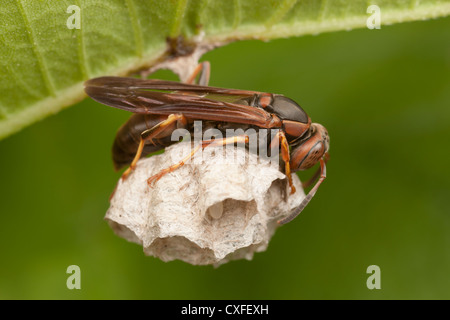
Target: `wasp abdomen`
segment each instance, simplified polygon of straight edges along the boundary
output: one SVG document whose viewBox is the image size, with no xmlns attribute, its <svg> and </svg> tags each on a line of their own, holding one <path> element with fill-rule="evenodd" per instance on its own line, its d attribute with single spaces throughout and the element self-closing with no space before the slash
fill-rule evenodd
<svg viewBox="0 0 450 320">
<path fill-rule="evenodd" d="M 168 118 L 167 116 L 139 114 L 133 114 L 125 124 L 121 126 L 116 135 L 113 145 L 112 152 L 112 156 L 115 169 L 118 170 L 125 166 L 130 164 L 135 157 L 141 137 L 141 133 L 152 128 Z M 147 141 L 142 152 L 142 157 L 154 152 L 161 150 L 178 141 L 171 141 L 171 134 L 168 135 L 163 132 L 161 134 L 151 141 Z"/>
</svg>

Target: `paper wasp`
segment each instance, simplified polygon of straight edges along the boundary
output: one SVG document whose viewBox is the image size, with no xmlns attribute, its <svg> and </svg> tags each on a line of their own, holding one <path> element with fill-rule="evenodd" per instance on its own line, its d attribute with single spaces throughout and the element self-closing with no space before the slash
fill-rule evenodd
<svg viewBox="0 0 450 320">
<path fill-rule="evenodd" d="M 318 180 L 299 206 L 291 211 L 288 216 L 277 223 L 284 224 L 294 219 L 307 205 L 326 176 L 326 163 L 328 159 L 329 139 L 327 130 L 321 124 L 313 123 L 304 110 L 294 101 L 282 95 L 253 91 L 220 88 L 207 86 L 209 79 L 209 62 L 201 63 L 186 83 L 159 80 L 115 77 L 102 77 L 89 80 L 85 83 L 85 91 L 92 99 L 109 106 L 133 112 L 132 116 L 118 131 L 113 146 L 113 161 L 116 169 L 130 165 L 122 176 L 124 180 L 136 166 L 137 162 L 141 157 L 162 149 L 176 142 L 171 140 L 171 133 L 178 128 L 193 130 L 193 120 L 202 120 L 222 130 L 230 125 L 244 129 L 250 128 L 261 129 L 279 129 L 275 138 L 279 143 L 281 155 L 285 166 L 285 171 L 292 193 L 296 192 L 291 179 L 291 172 L 309 169 L 320 161 L 320 168 L 304 187 Z M 180 162 L 165 169 L 148 180 L 149 185 L 156 182 L 165 174 L 175 170 L 186 162 L 201 147 L 242 142 L 248 142 L 248 136 L 236 136 L 229 138 L 202 141 L 197 149 Z M 193 84 L 199 73 L 199 84 Z"/>
</svg>

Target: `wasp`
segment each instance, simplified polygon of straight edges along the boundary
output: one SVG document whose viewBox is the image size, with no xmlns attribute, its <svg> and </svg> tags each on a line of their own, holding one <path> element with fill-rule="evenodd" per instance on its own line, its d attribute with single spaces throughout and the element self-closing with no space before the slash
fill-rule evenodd
<svg viewBox="0 0 450 320">
<path fill-rule="evenodd" d="M 303 210 L 313 197 L 326 176 L 326 164 L 328 160 L 329 136 L 326 128 L 317 123 L 312 123 L 310 117 L 295 101 L 282 95 L 262 92 L 221 88 L 208 86 L 210 70 L 209 62 L 200 63 L 188 80 L 183 83 L 171 81 L 118 77 L 98 77 L 85 82 L 85 92 L 97 102 L 134 113 L 130 118 L 118 131 L 112 148 L 113 162 L 116 169 L 129 165 L 128 169 L 122 174 L 122 179 L 126 179 L 136 166 L 140 158 L 177 142 L 171 139 L 172 132 L 180 127 L 193 132 L 193 121 L 203 121 L 220 130 L 231 127 L 245 130 L 249 128 L 260 129 L 278 129 L 277 134 L 269 143 L 278 143 L 279 149 L 284 165 L 284 171 L 291 189 L 291 194 L 295 192 L 292 180 L 292 172 L 309 169 L 319 162 L 320 167 L 310 180 L 302 185 L 306 187 L 316 182 L 298 207 L 293 209 L 288 216 L 278 221 L 279 225 L 290 222 Z M 248 143 L 248 135 L 238 135 L 221 139 L 204 140 L 185 158 L 149 178 L 147 182 L 150 186 L 166 174 L 175 170 L 184 164 L 200 148 L 239 143 Z"/>
</svg>

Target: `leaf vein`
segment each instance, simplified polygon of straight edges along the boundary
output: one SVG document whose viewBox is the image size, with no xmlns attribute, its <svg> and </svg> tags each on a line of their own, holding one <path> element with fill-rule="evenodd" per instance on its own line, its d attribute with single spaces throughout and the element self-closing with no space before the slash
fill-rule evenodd
<svg viewBox="0 0 450 320">
<path fill-rule="evenodd" d="M 410 5 L 410 9 L 414 9 L 418 7 L 420 0 L 411 0 Z"/>
<path fill-rule="evenodd" d="M 321 2 L 321 6 L 319 11 L 318 18 L 319 21 L 322 21 L 325 16 L 326 11 L 328 3 L 328 0 L 322 0 Z"/>
<path fill-rule="evenodd" d="M 202 1 L 197 13 L 196 19 L 195 21 L 197 26 L 202 25 L 203 25 L 203 22 L 205 11 L 209 4 L 209 0 L 202 0 Z"/>
<path fill-rule="evenodd" d="M 16 2 L 23 20 L 25 26 L 32 50 L 35 56 L 39 66 L 44 83 L 48 91 L 51 96 L 56 96 L 56 91 L 54 85 L 51 80 L 50 75 L 48 68 L 45 63 L 42 55 L 35 42 L 35 36 L 32 29 L 31 24 L 26 14 L 23 6 L 20 0 L 16 0 Z"/>
<path fill-rule="evenodd" d="M 241 24 L 242 15 L 241 10 L 241 1 L 239 0 L 234 0 L 233 5 L 234 3 L 234 17 L 233 24 L 232 28 L 235 29 Z"/>
<path fill-rule="evenodd" d="M 181 31 L 181 25 L 184 18 L 185 12 L 186 14 L 188 0 L 178 0 L 173 23 L 172 28 L 170 33 L 171 37 L 175 37 L 179 35 Z"/>
<path fill-rule="evenodd" d="M 35 98 L 42 98 L 42 95 L 40 94 L 33 88 L 23 81 L 23 75 L 18 74 L 16 70 L 11 66 L 6 66 L 6 68 L 9 73 L 13 78 L 17 84 L 24 88 L 29 94 Z"/>
<path fill-rule="evenodd" d="M 282 4 L 277 8 L 273 14 L 268 20 L 266 23 L 266 28 L 271 28 L 274 24 L 278 23 L 297 2 L 299 0 L 284 0 Z"/>
<path fill-rule="evenodd" d="M 136 48 L 136 53 L 138 57 L 142 58 L 144 49 L 143 48 L 143 34 L 142 29 L 133 0 L 127 0 L 128 13 L 132 24 L 133 31 Z"/>
<path fill-rule="evenodd" d="M 90 74 L 89 68 L 87 63 L 86 52 L 85 39 L 85 35 L 83 31 L 84 29 L 84 20 L 85 19 L 81 18 L 80 25 L 80 29 L 75 31 L 79 31 L 79 36 L 77 36 L 78 54 L 78 59 L 80 70 L 82 74 L 83 79 L 88 79 Z M 81 5 L 79 2 L 78 4 L 81 9 Z"/>
</svg>

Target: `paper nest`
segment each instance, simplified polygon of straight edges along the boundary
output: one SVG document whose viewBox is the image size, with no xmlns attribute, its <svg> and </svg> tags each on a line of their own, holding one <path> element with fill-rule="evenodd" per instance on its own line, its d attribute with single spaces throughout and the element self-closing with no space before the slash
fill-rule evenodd
<svg viewBox="0 0 450 320">
<path fill-rule="evenodd" d="M 169 166 L 178 162 L 191 151 L 191 143 L 178 143 L 167 148 L 163 154 L 141 159 L 133 173 L 124 181 L 120 180 L 105 217 L 116 234 L 128 240 L 142 245 L 145 254 L 157 257 L 164 261 L 181 260 L 194 265 L 219 265 L 235 259 L 252 259 L 254 252 L 264 251 L 277 226 L 277 220 L 287 215 L 291 209 L 299 205 L 305 195 L 298 178 L 294 173 L 293 180 L 297 192 L 291 195 L 285 175 L 279 171 L 278 167 L 241 148 L 233 148 L 234 158 L 230 162 L 229 153 L 224 157 L 225 151 L 220 147 L 206 147 L 199 161 L 190 161 L 178 169 L 162 177 L 152 188 L 148 186 L 147 179 Z"/>
</svg>

